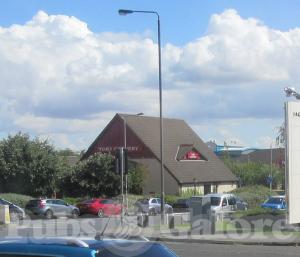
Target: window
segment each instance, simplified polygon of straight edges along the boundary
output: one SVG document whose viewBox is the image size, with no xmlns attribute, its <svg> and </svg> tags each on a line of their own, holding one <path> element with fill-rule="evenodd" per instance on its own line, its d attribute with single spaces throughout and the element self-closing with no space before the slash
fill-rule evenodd
<svg viewBox="0 0 300 257">
<path fill-rule="evenodd" d="M 9 205 L 9 203 L 2 199 L 0 199 L 0 205 Z"/>
<path fill-rule="evenodd" d="M 227 206 L 228 204 L 227 203 L 227 199 L 225 197 L 222 202 L 222 206 Z"/>
<path fill-rule="evenodd" d="M 236 199 L 233 197 L 229 197 L 228 202 L 229 205 L 236 205 Z"/>
<path fill-rule="evenodd" d="M 211 197 L 211 206 L 219 206 L 221 201 L 221 198 L 219 197 Z"/>
<path fill-rule="evenodd" d="M 156 204 L 157 203 L 156 199 L 152 199 L 151 202 L 152 203 Z"/>
<path fill-rule="evenodd" d="M 53 200 L 53 203 L 59 205 L 66 205 L 66 203 L 64 201 L 60 200 Z"/>
<path fill-rule="evenodd" d="M 178 147 L 176 159 L 178 161 L 207 161 L 207 158 L 203 155 L 191 144 L 183 144 Z"/>
<path fill-rule="evenodd" d="M 104 199 L 106 200 L 102 200 L 101 203 L 104 204 L 113 204 L 114 203 L 113 200 L 109 199 Z"/>
</svg>

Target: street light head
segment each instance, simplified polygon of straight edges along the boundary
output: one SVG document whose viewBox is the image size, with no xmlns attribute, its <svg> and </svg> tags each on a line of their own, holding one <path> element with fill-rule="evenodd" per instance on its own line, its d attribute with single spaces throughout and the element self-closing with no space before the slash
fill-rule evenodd
<svg viewBox="0 0 300 257">
<path fill-rule="evenodd" d="M 292 96 L 296 93 L 294 88 L 290 87 L 285 87 L 284 89 L 284 93 L 285 92 L 287 97 L 288 97 Z"/>
<path fill-rule="evenodd" d="M 120 14 L 118 15 L 123 15 L 124 16 L 128 14 L 132 14 L 134 12 L 132 10 L 120 9 L 119 9 L 118 13 Z"/>
<path fill-rule="evenodd" d="M 300 100 L 300 94 L 295 91 L 295 88 L 291 87 L 285 87 L 284 90 L 286 94 L 287 97 L 293 96 L 298 100 Z"/>
</svg>

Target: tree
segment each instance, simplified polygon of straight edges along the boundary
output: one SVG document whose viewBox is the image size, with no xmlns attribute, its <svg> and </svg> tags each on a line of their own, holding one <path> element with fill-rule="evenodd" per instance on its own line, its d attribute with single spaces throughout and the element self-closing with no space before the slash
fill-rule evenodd
<svg viewBox="0 0 300 257">
<path fill-rule="evenodd" d="M 36 196 L 47 195 L 52 195 L 55 189 L 56 177 L 59 170 L 57 154 L 53 146 L 49 144 L 47 140 L 40 140 L 37 138 L 31 140 L 27 134 L 18 133 L 14 136 L 10 136 L 6 139 L 3 139 L 0 143 L 0 184 L 2 192 L 11 192 Z"/>
<path fill-rule="evenodd" d="M 239 179 L 242 186 L 247 186 L 258 185 L 269 186 L 268 182 L 268 178 L 271 170 L 271 166 L 266 164 L 250 162 L 248 163 L 242 163 L 230 160 L 231 159 L 225 159 L 224 162 L 229 168 Z M 284 173 L 277 167 L 273 164 L 272 169 L 273 182 L 272 183 L 275 188 L 284 186 Z"/>
<path fill-rule="evenodd" d="M 92 197 L 98 197 L 102 195 L 109 196 L 114 196 L 118 194 L 120 190 L 120 177 L 115 173 L 114 162 L 115 164 L 114 157 L 108 154 L 101 154 L 97 153 L 78 163 L 75 167 L 73 174 L 71 176 L 70 181 L 75 187 L 77 184 L 77 194 L 86 195 Z"/>
<path fill-rule="evenodd" d="M 129 192 L 135 194 L 141 194 L 144 183 L 144 181 L 146 177 L 146 171 L 144 166 L 140 165 L 136 165 L 132 170 L 131 168 L 128 174 L 128 184 Z"/>
</svg>

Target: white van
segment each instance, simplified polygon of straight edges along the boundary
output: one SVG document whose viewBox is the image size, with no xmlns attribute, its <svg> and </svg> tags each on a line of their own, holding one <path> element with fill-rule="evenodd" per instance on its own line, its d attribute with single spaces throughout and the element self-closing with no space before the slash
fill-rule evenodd
<svg viewBox="0 0 300 257">
<path fill-rule="evenodd" d="M 221 212 L 230 212 L 235 211 L 237 210 L 237 206 L 236 199 L 235 195 L 231 194 L 221 194 L 216 193 L 212 194 L 208 194 L 204 196 L 210 198 L 211 208 L 211 210 L 215 211 L 216 213 Z"/>
</svg>

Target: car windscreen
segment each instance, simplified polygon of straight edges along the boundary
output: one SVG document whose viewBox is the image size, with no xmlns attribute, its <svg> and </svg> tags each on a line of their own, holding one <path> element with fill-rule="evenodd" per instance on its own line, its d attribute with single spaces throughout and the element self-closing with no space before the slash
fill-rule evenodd
<svg viewBox="0 0 300 257">
<path fill-rule="evenodd" d="M 283 202 L 283 198 L 278 198 L 272 197 L 268 199 L 266 203 L 269 204 L 282 204 Z"/>
<path fill-rule="evenodd" d="M 219 206 L 221 201 L 221 197 L 211 197 L 211 206 Z"/>
</svg>

